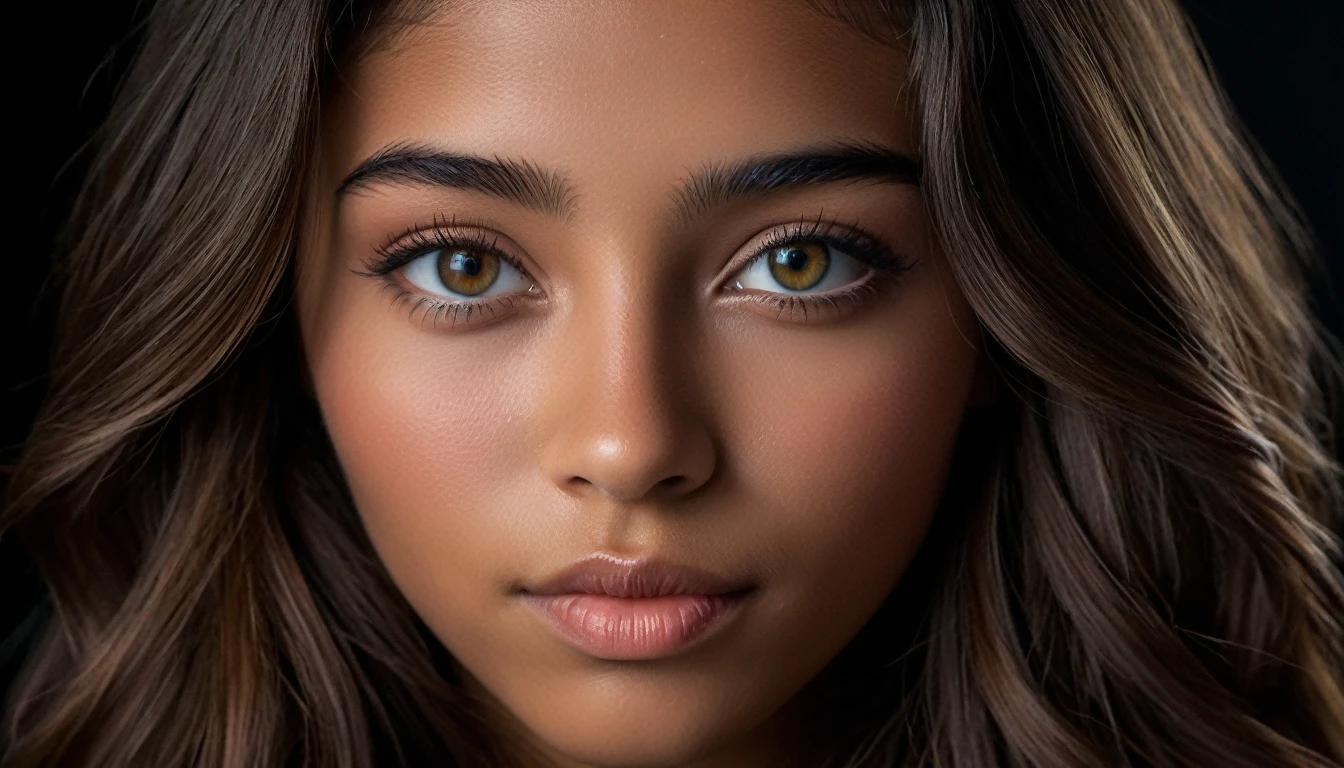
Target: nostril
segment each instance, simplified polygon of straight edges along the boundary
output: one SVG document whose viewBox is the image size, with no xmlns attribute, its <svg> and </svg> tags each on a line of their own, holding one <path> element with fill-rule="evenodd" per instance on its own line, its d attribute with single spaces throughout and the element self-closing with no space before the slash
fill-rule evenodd
<svg viewBox="0 0 1344 768">
<path fill-rule="evenodd" d="M 671 492 L 678 488 L 690 479 L 684 475 L 675 475 L 663 478 L 650 487 L 646 486 L 645 493 Z M 572 476 L 568 482 L 568 490 L 573 493 L 581 493 L 597 486 L 594 482 L 582 476 Z"/>
</svg>

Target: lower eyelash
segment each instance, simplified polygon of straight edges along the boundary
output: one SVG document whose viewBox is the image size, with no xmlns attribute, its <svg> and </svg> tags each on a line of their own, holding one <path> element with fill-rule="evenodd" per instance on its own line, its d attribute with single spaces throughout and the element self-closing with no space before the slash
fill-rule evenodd
<svg viewBox="0 0 1344 768">
<path fill-rule="evenodd" d="M 898 281 L 901 275 L 874 271 L 868 279 L 837 292 L 818 295 L 792 295 L 745 293 L 738 296 L 737 300 L 754 302 L 777 307 L 776 320 L 780 319 L 787 310 L 793 317 L 801 311 L 804 322 L 821 322 L 812 318 L 828 312 L 832 321 L 844 318 L 861 307 L 866 299 L 881 291 L 884 283 Z M 437 330 L 447 318 L 449 328 L 471 323 L 473 314 L 479 317 L 488 313 L 491 319 L 514 306 L 515 296 L 506 293 L 495 297 L 465 301 L 447 301 L 414 293 L 389 282 L 385 287 L 396 292 L 394 303 L 409 307 L 411 319 L 420 312 L 422 324 Z"/>
<path fill-rule="evenodd" d="M 880 291 L 885 277 L 875 273 L 871 278 L 838 292 L 818 295 L 791 295 L 746 293 L 739 296 L 737 300 L 754 302 L 778 307 L 777 320 L 787 311 L 792 315 L 802 312 L 803 321 L 822 322 L 813 318 L 824 313 L 831 314 L 830 320 L 840 320 L 861 307 L 866 299 Z M 894 280 L 896 276 L 886 276 L 884 280 Z"/>
<path fill-rule="evenodd" d="M 743 294 L 736 299 L 777 307 L 776 321 L 788 311 L 791 319 L 801 311 L 803 322 L 822 322 L 813 318 L 828 312 L 832 321 L 842 319 L 860 308 L 866 299 L 880 291 L 883 276 L 876 275 L 868 280 L 836 293 L 815 296 L 767 294 Z M 507 294 L 489 298 L 466 301 L 446 301 L 416 294 L 389 283 L 388 288 L 397 291 L 394 303 L 408 307 L 412 320 L 419 312 L 422 325 L 438 330 L 446 321 L 448 329 L 471 323 L 473 314 L 479 317 L 488 314 L 490 319 L 513 307 L 515 297 Z"/>
<path fill-rule="evenodd" d="M 385 287 L 396 292 L 393 299 L 394 304 L 408 307 L 412 320 L 419 312 L 422 324 L 437 329 L 448 319 L 448 328 L 456 327 L 459 323 L 470 324 L 474 313 L 477 317 L 488 314 L 490 319 L 512 307 L 516 297 L 508 294 L 482 299 L 475 299 L 468 301 L 447 301 L 414 293 L 389 282 Z"/>
</svg>

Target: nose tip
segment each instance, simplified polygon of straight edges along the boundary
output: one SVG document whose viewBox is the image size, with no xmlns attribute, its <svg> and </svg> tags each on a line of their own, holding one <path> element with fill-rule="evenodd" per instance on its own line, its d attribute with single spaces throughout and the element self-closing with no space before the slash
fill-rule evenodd
<svg viewBox="0 0 1344 768">
<path fill-rule="evenodd" d="M 647 430 L 628 429 L 621 434 L 606 433 L 596 437 L 572 455 L 569 471 L 562 473 L 564 489 L 574 495 L 598 494 L 619 502 L 632 502 L 653 497 L 666 498 L 684 495 L 703 485 L 713 472 L 713 447 L 692 429 L 674 430 L 655 427 Z"/>
</svg>

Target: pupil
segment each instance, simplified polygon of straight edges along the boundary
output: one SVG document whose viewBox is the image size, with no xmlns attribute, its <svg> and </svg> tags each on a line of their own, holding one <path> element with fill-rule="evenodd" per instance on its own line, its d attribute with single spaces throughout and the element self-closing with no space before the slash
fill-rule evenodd
<svg viewBox="0 0 1344 768">
<path fill-rule="evenodd" d="M 461 260 L 461 270 L 470 276 L 475 276 L 481 271 L 481 263 L 479 259 L 473 256 L 467 256 Z"/>
<path fill-rule="evenodd" d="M 789 268 L 794 271 L 801 271 L 805 268 L 807 260 L 807 255 L 800 250 L 796 249 L 791 249 L 786 256 L 786 263 Z"/>
</svg>

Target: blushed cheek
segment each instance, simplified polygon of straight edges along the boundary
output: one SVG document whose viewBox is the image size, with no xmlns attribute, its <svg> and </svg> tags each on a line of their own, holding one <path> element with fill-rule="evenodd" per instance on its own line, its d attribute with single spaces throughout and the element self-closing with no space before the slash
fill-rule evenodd
<svg viewBox="0 0 1344 768">
<path fill-rule="evenodd" d="M 478 348 L 450 343 L 439 335 L 422 330 L 385 304 L 377 305 L 378 313 L 350 311 L 330 318 L 318 348 L 309 352 L 314 385 L 328 431 L 361 517 L 381 560 L 407 598 L 429 619 L 437 613 L 467 610 L 473 594 L 482 592 L 477 575 L 490 570 L 480 561 L 503 536 L 498 497 L 519 474 L 509 447 L 526 443 L 512 432 L 527 422 L 513 410 L 509 381 L 519 377 L 495 355 L 488 360 L 475 353 Z"/>
<path fill-rule="evenodd" d="M 770 426 L 755 442 L 760 451 L 749 459 L 771 498 L 770 536 L 788 556 L 789 568 L 778 575 L 781 591 L 794 595 L 786 622 L 798 626 L 829 627 L 834 635 L 834 650 L 874 612 L 899 579 L 923 539 L 941 497 L 972 379 L 976 350 L 954 330 L 944 304 L 939 314 L 908 318 L 905 326 L 921 333 L 888 333 L 882 341 L 856 339 L 854 349 L 799 349 L 797 368 L 757 367 L 758 395 L 742 405 L 745 422 Z"/>
</svg>

